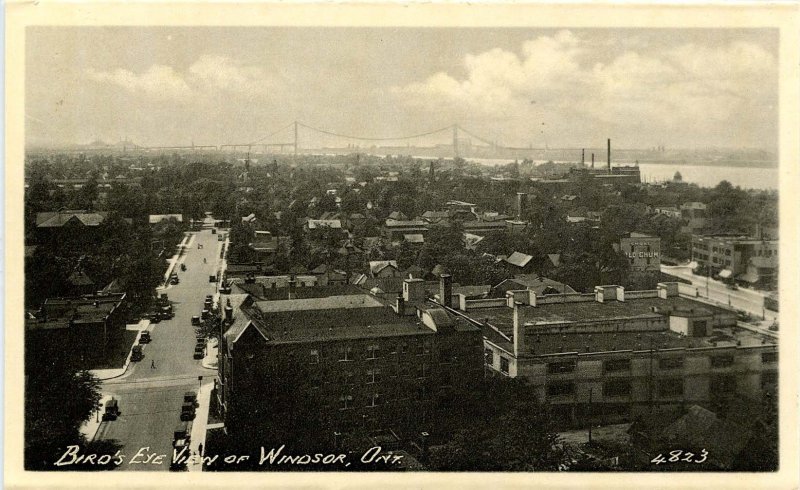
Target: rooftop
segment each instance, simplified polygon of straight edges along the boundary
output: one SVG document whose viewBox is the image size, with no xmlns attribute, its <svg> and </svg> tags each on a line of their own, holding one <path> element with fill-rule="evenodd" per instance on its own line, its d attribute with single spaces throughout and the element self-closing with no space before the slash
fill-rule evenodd
<svg viewBox="0 0 800 490">
<path fill-rule="evenodd" d="M 55 212 L 45 212 L 37 213 L 36 220 L 36 226 L 40 228 L 48 228 L 61 227 L 68 223 L 80 224 L 86 226 L 99 226 L 104 220 L 106 216 L 106 212 L 91 212 L 83 210 L 63 210 Z"/>
</svg>

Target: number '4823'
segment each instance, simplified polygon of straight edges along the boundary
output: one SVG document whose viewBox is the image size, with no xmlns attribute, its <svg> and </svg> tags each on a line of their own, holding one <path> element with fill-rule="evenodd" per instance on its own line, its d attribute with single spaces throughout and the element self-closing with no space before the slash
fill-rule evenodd
<svg viewBox="0 0 800 490">
<path fill-rule="evenodd" d="M 706 461 L 708 453 L 705 449 L 702 449 L 699 455 L 688 451 L 680 450 L 674 450 L 669 452 L 666 456 L 661 453 L 651 460 L 651 463 L 655 463 L 657 465 L 668 463 L 702 463 Z"/>
</svg>

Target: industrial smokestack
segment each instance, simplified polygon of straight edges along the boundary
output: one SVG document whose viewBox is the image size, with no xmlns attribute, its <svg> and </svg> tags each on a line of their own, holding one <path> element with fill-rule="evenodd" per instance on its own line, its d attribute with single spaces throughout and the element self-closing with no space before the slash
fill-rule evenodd
<svg viewBox="0 0 800 490">
<path fill-rule="evenodd" d="M 440 303 L 448 308 L 452 306 L 452 276 L 449 274 L 442 274 L 440 277 Z"/>
<path fill-rule="evenodd" d="M 585 149 L 582 149 L 582 152 L 581 163 L 583 167 L 585 164 Z"/>
<path fill-rule="evenodd" d="M 595 155 L 593 152 L 591 155 L 591 168 L 594 169 L 595 163 Z"/>
<path fill-rule="evenodd" d="M 608 173 L 611 174 L 611 142 L 610 137 L 607 141 L 607 159 Z"/>
</svg>

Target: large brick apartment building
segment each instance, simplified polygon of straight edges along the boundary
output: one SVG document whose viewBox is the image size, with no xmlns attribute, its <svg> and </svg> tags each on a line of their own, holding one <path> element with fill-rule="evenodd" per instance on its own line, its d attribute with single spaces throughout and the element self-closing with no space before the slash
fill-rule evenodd
<svg viewBox="0 0 800 490">
<path fill-rule="evenodd" d="M 425 429 L 429 415 L 436 410 L 451 410 L 483 375 L 482 357 L 483 345 L 480 329 L 467 320 L 425 300 L 424 292 L 414 281 L 394 305 L 387 305 L 369 294 L 343 294 L 324 297 L 271 301 L 257 301 L 250 295 L 230 295 L 231 304 L 225 308 L 225 331 L 220 340 L 217 396 L 228 434 L 253 430 L 258 415 L 270 409 L 271 393 L 265 392 L 264 375 L 275 367 L 301 366 L 322 405 L 323 416 L 335 431 L 345 433 L 357 427 L 375 431 L 389 428 L 399 434 L 414 434 Z"/>
</svg>

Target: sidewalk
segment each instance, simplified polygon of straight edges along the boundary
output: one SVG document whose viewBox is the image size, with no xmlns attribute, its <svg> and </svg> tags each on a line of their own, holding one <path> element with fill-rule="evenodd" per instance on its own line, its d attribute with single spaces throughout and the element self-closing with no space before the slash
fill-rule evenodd
<svg viewBox="0 0 800 490">
<path fill-rule="evenodd" d="M 109 394 L 107 395 L 103 395 L 99 403 L 99 408 L 93 412 L 88 420 L 82 424 L 78 431 L 90 442 L 93 441 L 102 422 L 102 417 L 106 402 L 111 399 L 113 395 Z"/>
<path fill-rule="evenodd" d="M 124 365 L 123 367 L 114 369 L 105 369 L 91 370 L 90 372 L 102 381 L 112 379 L 123 375 L 127 370 L 131 362 L 132 351 L 134 346 L 138 345 L 138 335 L 136 341 L 132 344 Z M 151 325 L 150 320 L 144 319 L 137 324 L 126 325 L 126 330 L 137 330 L 141 332 L 149 329 Z M 143 346 L 144 349 L 147 346 Z"/>
<path fill-rule="evenodd" d="M 217 370 L 218 364 L 218 339 L 214 338 L 210 338 L 206 345 L 206 354 L 201 363 L 204 368 L 210 369 Z"/>
<path fill-rule="evenodd" d="M 198 404 L 199 404 L 193 424 L 192 429 L 190 448 L 190 453 L 194 455 L 199 454 L 199 447 L 201 443 L 205 447 L 208 420 L 211 394 L 213 390 L 214 382 L 203 382 L 198 394 Z M 202 472 L 202 461 L 197 461 L 187 465 L 188 471 Z"/>
<path fill-rule="evenodd" d="M 169 285 L 169 279 L 174 269 L 178 264 L 181 257 L 185 256 L 186 249 L 193 243 L 194 233 L 188 233 L 178 246 L 178 252 L 169 259 L 168 258 L 169 265 L 164 275 L 164 282 L 158 289 L 167 289 Z"/>
</svg>

